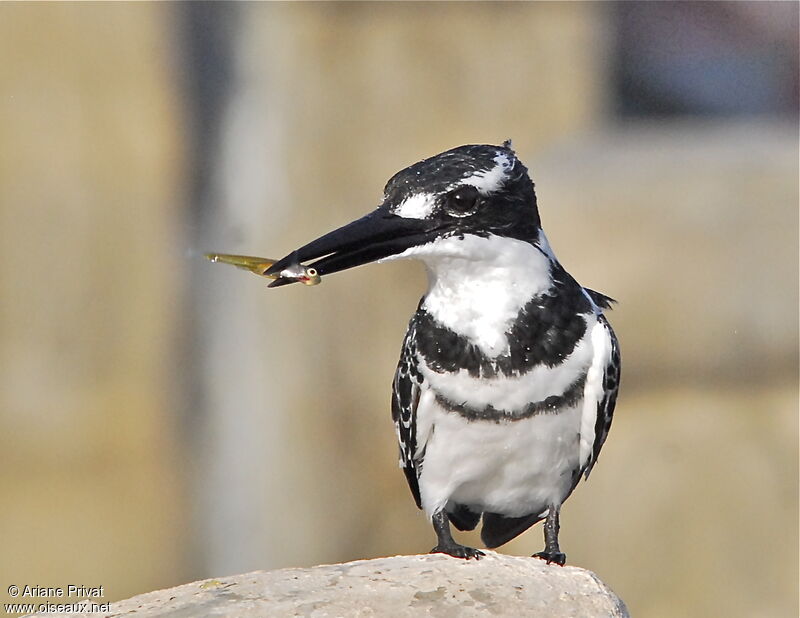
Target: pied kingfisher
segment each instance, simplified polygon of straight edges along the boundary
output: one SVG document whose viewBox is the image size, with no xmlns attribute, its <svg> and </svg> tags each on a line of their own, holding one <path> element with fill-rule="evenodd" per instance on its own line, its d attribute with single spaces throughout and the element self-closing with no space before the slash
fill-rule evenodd
<svg viewBox="0 0 800 618">
<path fill-rule="evenodd" d="M 560 507 L 583 477 L 589 475 L 609 432 L 620 378 L 620 358 L 617 338 L 603 314 L 613 300 L 578 284 L 558 262 L 541 228 L 534 186 L 524 165 L 506 141 L 503 145 L 465 145 L 425 159 L 397 173 L 386 184 L 382 202 L 373 212 L 298 249 L 264 272 L 276 278 L 271 287 L 296 282 L 291 269 L 307 259 L 321 276 L 370 262 L 411 258 L 424 262 L 430 284 L 410 322 L 393 384 L 392 412 L 400 447 L 400 461 L 416 503 L 431 520 L 439 542 L 432 551 L 463 558 L 480 558 L 484 552 L 457 543 L 451 535 L 450 521 L 460 530 L 474 530 L 482 516 L 481 539 L 489 549 L 502 545 L 544 518 L 545 549 L 534 556 L 562 565 L 566 562 L 558 541 Z"/>
</svg>

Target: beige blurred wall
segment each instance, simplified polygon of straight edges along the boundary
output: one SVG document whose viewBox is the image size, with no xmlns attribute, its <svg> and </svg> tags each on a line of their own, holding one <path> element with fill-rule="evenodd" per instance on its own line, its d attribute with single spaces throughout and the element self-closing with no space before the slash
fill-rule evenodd
<svg viewBox="0 0 800 618">
<path fill-rule="evenodd" d="M 50 586 L 105 585 L 107 600 L 182 581 L 184 545 L 179 439 L 173 419 L 176 329 L 182 281 L 167 259 L 167 248 L 180 235 L 182 164 L 181 117 L 175 83 L 168 7 L 156 5 L 38 4 L 11 3 L 0 6 L 0 334 L 0 536 L 0 599 L 9 584 Z"/>
</svg>

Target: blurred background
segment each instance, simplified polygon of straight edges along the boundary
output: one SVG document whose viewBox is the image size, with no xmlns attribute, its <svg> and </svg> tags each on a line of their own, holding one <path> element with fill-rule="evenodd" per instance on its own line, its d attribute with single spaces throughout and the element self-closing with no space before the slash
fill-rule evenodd
<svg viewBox="0 0 800 618">
<path fill-rule="evenodd" d="M 572 564 L 595 570 L 639 616 L 797 616 L 798 561 L 798 3 L 657 3 L 284 4 L 182 3 L 2 4 L 0 15 L 0 599 L 9 585 L 104 585 L 107 601 L 200 578 L 241 572 L 427 551 L 435 541 L 399 470 L 389 407 L 390 384 L 407 321 L 426 285 L 422 268 L 413 262 L 364 267 L 328 278 L 321 287 L 268 290 L 262 279 L 202 260 L 208 250 L 276 257 L 378 205 L 386 179 L 412 162 L 463 143 L 498 143 L 510 137 L 536 182 L 544 228 L 561 261 L 580 282 L 620 299 L 610 318 L 623 344 L 623 385 L 612 432 L 596 470 L 562 511 L 562 543 Z M 539 526 L 502 550 L 527 555 L 542 548 Z"/>
</svg>

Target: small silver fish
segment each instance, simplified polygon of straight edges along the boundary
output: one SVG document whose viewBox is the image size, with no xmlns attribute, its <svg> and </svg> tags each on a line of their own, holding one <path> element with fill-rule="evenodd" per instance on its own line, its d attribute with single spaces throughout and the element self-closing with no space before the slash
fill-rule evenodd
<svg viewBox="0 0 800 618">
<path fill-rule="evenodd" d="M 205 257 L 215 263 L 222 263 L 232 265 L 251 272 L 259 276 L 274 280 L 281 279 L 295 281 L 311 286 L 321 283 L 321 277 L 315 268 L 306 266 L 299 263 L 292 264 L 282 270 L 279 274 L 269 275 L 264 274 L 277 260 L 260 257 L 217 253 L 206 253 Z"/>
</svg>

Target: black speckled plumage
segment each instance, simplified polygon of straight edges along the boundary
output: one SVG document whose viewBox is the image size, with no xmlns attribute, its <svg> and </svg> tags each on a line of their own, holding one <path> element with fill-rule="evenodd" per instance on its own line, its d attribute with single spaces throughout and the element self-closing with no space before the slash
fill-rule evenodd
<svg viewBox="0 0 800 618">
<path fill-rule="evenodd" d="M 417 366 L 415 355 L 415 335 L 412 328 L 407 333 L 404 341 L 402 354 L 394 377 L 391 402 L 392 416 L 396 429 L 400 453 L 400 465 L 403 470 L 418 508 L 422 508 L 418 479 L 418 464 L 423 458 L 416 455 L 417 442 L 416 437 L 416 412 L 420 394 L 420 385 L 422 378 Z"/>
<path fill-rule="evenodd" d="M 619 381 L 619 347 L 613 331 L 601 312 L 615 302 L 612 298 L 578 284 L 545 247 L 538 244 L 540 226 L 533 185 L 527 177 L 527 170 L 517 160 L 515 169 L 517 174 L 497 196 L 479 198 L 484 202 L 474 216 L 453 220 L 442 207 L 434 209 L 425 221 L 443 237 L 469 234 L 485 237 L 498 235 L 530 243 L 551 262 L 550 288 L 531 298 L 521 309 L 504 334 L 508 343 L 507 350 L 490 357 L 475 342 L 440 323 L 421 303 L 410 322 L 395 380 L 392 407 L 400 445 L 400 461 L 417 505 L 421 508 L 420 479 L 425 460 L 425 449 L 417 450 L 417 409 L 424 384 L 417 364 L 422 361 L 430 371 L 442 374 L 465 372 L 475 380 L 490 381 L 500 378 L 521 378 L 537 367 L 556 368 L 566 361 L 586 336 L 588 320 L 596 318 L 608 331 L 611 343 L 611 357 L 603 373 L 603 395 L 598 404 L 591 455 L 585 467 L 571 470 L 569 494 L 575 488 L 581 475 L 588 475 L 597 458 L 610 429 Z M 498 152 L 497 147 L 476 146 L 460 148 L 413 165 L 395 176 L 387 183 L 384 204 L 391 208 L 419 191 L 440 194 L 443 203 L 455 182 L 477 171 L 489 170 L 491 156 Z M 540 414 L 558 414 L 579 404 L 585 396 L 587 372 L 578 374 L 561 393 L 530 402 L 515 410 L 496 409 L 493 405 L 474 405 L 467 399 L 458 402 L 437 392 L 433 396 L 441 408 L 471 422 L 513 423 Z M 519 517 L 477 510 L 467 505 L 453 502 L 448 508 L 447 517 L 459 530 L 472 530 L 483 515 L 482 538 L 488 547 L 496 547 L 513 538 L 544 517 L 542 513 L 532 513 Z M 560 564 L 564 555 L 558 552 L 557 533 L 550 530 L 548 545 Z M 558 513 L 556 504 L 553 518 L 557 527 Z"/>
<path fill-rule="evenodd" d="M 580 286 L 558 263 L 542 230 L 534 184 L 508 141 L 500 145 L 464 145 L 425 159 L 398 172 L 386 183 L 382 203 L 367 215 L 317 238 L 273 264 L 265 274 L 279 276 L 287 265 L 298 263 L 313 266 L 322 277 L 380 259 L 421 259 L 428 269 L 430 289 L 411 319 L 393 382 L 392 413 L 399 445 L 400 462 L 416 504 L 430 516 L 438 541 L 433 551 L 467 559 L 482 557 L 481 551 L 455 543 L 450 533 L 450 522 L 463 531 L 473 529 L 483 517 L 482 538 L 490 548 L 505 543 L 544 517 L 545 550 L 535 556 L 563 565 L 565 557 L 558 547 L 559 509 L 584 474 L 588 475 L 610 430 L 619 383 L 620 361 L 618 342 L 603 313 L 614 301 L 603 294 Z M 272 284 L 276 286 L 296 282 L 283 276 Z"/>
</svg>

